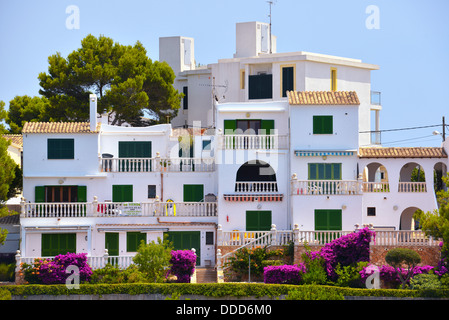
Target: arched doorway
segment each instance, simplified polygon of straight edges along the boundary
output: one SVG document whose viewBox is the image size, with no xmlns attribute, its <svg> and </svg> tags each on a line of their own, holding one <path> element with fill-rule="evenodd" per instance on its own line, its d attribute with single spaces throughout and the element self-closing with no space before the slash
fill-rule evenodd
<svg viewBox="0 0 449 320">
<path fill-rule="evenodd" d="M 369 163 L 365 168 L 363 172 L 363 192 L 388 192 L 389 188 L 388 173 L 386 168 L 380 163 L 375 162 L 373 163 Z"/>
<path fill-rule="evenodd" d="M 273 168 L 267 163 L 263 161 L 257 160 L 252 160 L 243 164 L 238 170 L 236 176 L 235 192 L 276 192 L 278 191 L 276 179 L 276 174 Z"/>
<path fill-rule="evenodd" d="M 400 230 L 419 230 L 419 225 L 417 220 L 416 222 L 413 218 L 414 213 L 418 210 L 421 210 L 417 207 L 409 207 L 402 211 L 400 218 L 399 229 Z"/>
<path fill-rule="evenodd" d="M 413 162 L 409 162 L 402 167 L 400 171 L 399 186 L 398 192 L 427 192 L 426 183 L 426 178 L 424 170 L 420 164 Z"/>
<path fill-rule="evenodd" d="M 447 165 L 441 162 L 439 162 L 434 165 L 434 186 L 435 192 L 437 192 L 441 190 L 447 190 L 447 187 L 442 179 L 442 177 L 447 175 L 448 173 Z"/>
</svg>

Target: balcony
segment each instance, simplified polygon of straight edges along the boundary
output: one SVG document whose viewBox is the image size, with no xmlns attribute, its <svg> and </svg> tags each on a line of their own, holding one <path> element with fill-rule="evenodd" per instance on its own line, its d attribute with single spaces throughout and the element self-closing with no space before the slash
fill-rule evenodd
<svg viewBox="0 0 449 320">
<path fill-rule="evenodd" d="M 357 195 L 362 194 L 361 185 L 358 181 L 348 180 L 299 180 L 293 179 L 291 182 L 291 194 L 294 195 Z"/>
<path fill-rule="evenodd" d="M 221 149 L 230 150 L 253 150 L 262 149 L 267 150 L 288 149 L 288 135 L 246 135 L 240 134 L 238 135 L 224 135 L 219 137 L 219 145 Z"/>
<path fill-rule="evenodd" d="M 68 218 L 91 217 L 191 217 L 217 217 L 217 202 L 160 202 L 124 203 L 102 202 L 92 201 L 94 202 L 78 203 L 21 203 L 21 218 Z"/>
<path fill-rule="evenodd" d="M 215 171 L 215 162 L 213 158 L 101 158 L 101 172 L 111 172 L 115 173 L 120 172 L 124 172 L 129 173 L 134 172 L 138 173 L 153 172 L 211 172 Z"/>
<path fill-rule="evenodd" d="M 398 192 L 403 193 L 423 193 L 427 192 L 426 182 L 399 182 L 398 191 Z"/>
<path fill-rule="evenodd" d="M 362 187 L 363 185 L 363 192 L 369 193 L 384 192 L 390 192 L 390 187 L 388 182 L 363 182 Z"/>
</svg>

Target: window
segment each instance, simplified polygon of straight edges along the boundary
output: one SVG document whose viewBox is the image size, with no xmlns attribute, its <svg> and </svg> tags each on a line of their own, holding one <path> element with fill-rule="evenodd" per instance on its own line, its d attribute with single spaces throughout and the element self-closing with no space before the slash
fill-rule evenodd
<svg viewBox="0 0 449 320">
<path fill-rule="evenodd" d="M 48 139 L 47 142 L 47 158 L 50 159 L 74 159 L 74 139 Z"/>
<path fill-rule="evenodd" d="M 48 202 L 52 203 L 57 202 L 87 202 L 87 190 L 86 186 L 35 186 L 35 202 Z"/>
<path fill-rule="evenodd" d="M 287 97 L 287 91 L 291 91 L 295 90 L 295 80 L 294 78 L 295 70 L 294 66 L 284 66 L 286 67 L 281 67 L 282 75 L 281 73 L 282 78 L 281 89 L 282 90 L 281 95 L 283 97 Z"/>
<path fill-rule="evenodd" d="M 322 115 L 318 116 L 313 116 L 313 134 L 333 134 L 333 116 L 329 115 Z"/>
<path fill-rule="evenodd" d="M 269 231 L 271 228 L 272 220 L 272 216 L 271 211 L 246 211 L 246 230 L 249 231 Z"/>
<path fill-rule="evenodd" d="M 149 199 L 153 199 L 156 198 L 156 185 L 148 185 L 148 197 Z"/>
<path fill-rule="evenodd" d="M 106 232 L 105 235 L 105 249 L 108 249 L 108 252 L 109 256 L 118 256 L 119 254 L 119 233 L 113 232 Z"/>
<path fill-rule="evenodd" d="M 112 201 L 115 202 L 132 202 L 133 200 L 133 185 L 113 185 L 112 188 Z"/>
<path fill-rule="evenodd" d="M 270 119 L 238 119 L 234 120 L 224 120 L 224 134 L 232 135 L 237 133 L 242 134 L 268 134 L 266 135 L 274 134 L 275 125 L 274 120 Z"/>
<path fill-rule="evenodd" d="M 206 243 L 204 244 L 209 245 L 214 245 L 214 232 L 206 232 Z"/>
<path fill-rule="evenodd" d="M 136 252 L 142 241 L 145 243 L 146 243 L 146 233 L 136 232 L 127 232 L 127 252 Z"/>
<path fill-rule="evenodd" d="M 195 249 L 197 258 L 196 264 L 199 265 L 201 260 L 201 232 L 197 231 L 170 231 L 168 232 L 164 232 L 164 237 L 166 233 L 168 235 L 168 239 L 173 245 L 173 250 L 190 250 L 193 248 Z"/>
<path fill-rule="evenodd" d="M 76 233 L 51 233 L 47 234 L 43 233 L 41 239 L 41 253 L 43 257 L 53 257 L 60 254 L 75 253 L 76 251 Z"/>
<path fill-rule="evenodd" d="M 334 230 L 342 230 L 342 210 L 329 209 L 323 210 L 315 210 L 314 214 L 315 222 L 315 230 L 319 231 Z"/>
<path fill-rule="evenodd" d="M 202 143 L 202 149 L 205 150 L 211 150 L 211 140 L 203 140 Z"/>
<path fill-rule="evenodd" d="M 183 95 L 184 93 L 183 102 L 183 110 L 188 110 L 188 88 L 189 87 L 185 86 L 183 88 Z"/>
<path fill-rule="evenodd" d="M 376 208 L 374 207 L 368 207 L 367 210 L 367 216 L 376 216 Z"/>
<path fill-rule="evenodd" d="M 152 141 L 119 141 L 119 157 L 122 158 L 151 158 L 152 149 L 151 142 Z"/>
<path fill-rule="evenodd" d="M 196 185 L 183 184 L 183 201 L 186 202 L 203 202 L 204 200 L 204 185 L 200 184 Z"/>
<path fill-rule="evenodd" d="M 342 163 L 308 163 L 308 180 L 341 180 L 341 171 Z"/>
<path fill-rule="evenodd" d="M 337 69 L 335 68 L 331 68 L 331 91 L 337 91 Z"/>
<path fill-rule="evenodd" d="M 251 75 L 248 77 L 249 83 L 249 90 L 248 95 L 249 99 L 272 99 L 272 74 L 260 74 L 258 75 Z"/>
</svg>

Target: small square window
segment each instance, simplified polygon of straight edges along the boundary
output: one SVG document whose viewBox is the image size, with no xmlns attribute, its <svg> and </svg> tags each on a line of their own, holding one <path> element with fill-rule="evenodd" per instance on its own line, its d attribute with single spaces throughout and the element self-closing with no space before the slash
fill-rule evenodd
<svg viewBox="0 0 449 320">
<path fill-rule="evenodd" d="M 156 185 L 148 185 L 148 197 L 149 199 L 153 199 L 156 198 Z"/>
<path fill-rule="evenodd" d="M 374 207 L 368 207 L 367 210 L 367 216 L 376 216 L 376 208 Z"/>
<path fill-rule="evenodd" d="M 206 232 L 206 245 L 213 245 L 214 243 L 214 233 L 212 232 Z"/>
<path fill-rule="evenodd" d="M 203 140 L 202 142 L 202 146 L 203 150 L 211 150 L 211 140 Z"/>
</svg>

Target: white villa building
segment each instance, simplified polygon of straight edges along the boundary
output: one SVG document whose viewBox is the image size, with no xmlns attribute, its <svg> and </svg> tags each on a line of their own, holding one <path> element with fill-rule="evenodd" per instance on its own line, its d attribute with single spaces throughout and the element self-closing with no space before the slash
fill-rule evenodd
<svg viewBox="0 0 449 320">
<path fill-rule="evenodd" d="M 186 94 L 178 114 L 171 123 L 147 127 L 118 127 L 101 123 L 96 113 L 96 95 L 90 97 L 91 113 L 89 123 L 25 123 L 23 130 L 23 192 L 20 253 L 22 257 L 40 257 L 75 251 L 87 253 L 93 263 L 107 251 L 108 255 L 128 260 L 134 255 L 141 240 L 148 242 L 167 234 L 177 250 L 195 248 L 199 266 L 215 266 L 217 246 L 245 244 L 274 230 L 283 231 L 287 241 L 292 239 L 292 232 L 352 231 L 355 225 L 371 224 L 378 231 L 416 230 L 412 216 L 416 210 L 431 211 L 437 209 L 433 177 L 447 173 L 449 142 L 444 142 L 440 148 L 384 148 L 369 133 L 372 113 L 378 130 L 380 104 L 372 100 L 370 73 L 379 67 L 359 60 L 302 52 L 276 53 L 276 38 L 267 39 L 267 23 L 253 22 L 237 24 L 237 47 L 235 56 L 204 67 L 195 67 L 194 39 L 182 37 L 160 38 L 160 60 L 169 62 L 176 74 L 175 87 Z M 424 182 L 412 178 L 413 169 L 426 173 Z"/>
</svg>

